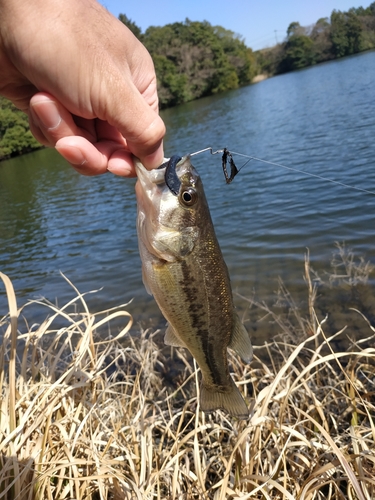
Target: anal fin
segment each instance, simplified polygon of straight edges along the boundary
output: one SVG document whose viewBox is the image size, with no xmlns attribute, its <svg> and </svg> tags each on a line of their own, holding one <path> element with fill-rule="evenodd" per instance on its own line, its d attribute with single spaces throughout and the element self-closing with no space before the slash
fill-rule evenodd
<svg viewBox="0 0 375 500">
<path fill-rule="evenodd" d="M 228 347 L 235 351 L 241 358 L 245 362 L 247 363 L 251 361 L 253 356 L 253 350 L 249 334 L 244 326 L 241 322 L 237 314 L 236 314 L 235 318 L 235 322 L 230 342 Z"/>
</svg>

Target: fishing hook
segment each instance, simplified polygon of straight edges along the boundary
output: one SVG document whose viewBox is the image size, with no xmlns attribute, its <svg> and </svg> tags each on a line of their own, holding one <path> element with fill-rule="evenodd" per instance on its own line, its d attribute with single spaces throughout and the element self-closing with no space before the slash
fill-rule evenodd
<svg viewBox="0 0 375 500">
<path fill-rule="evenodd" d="M 236 166 L 231 153 L 227 148 L 220 149 L 216 151 L 213 151 L 212 146 L 204 149 L 190 154 L 189 156 L 193 156 L 202 153 L 206 151 L 210 151 L 212 155 L 222 153 L 222 166 L 227 185 L 231 183 L 235 177 L 243 167 L 239 170 Z M 230 171 L 230 175 L 228 175 L 227 167 L 228 159 L 229 158 Z M 246 161 L 245 165 L 248 163 Z M 251 159 L 247 160 L 250 161 Z"/>
<path fill-rule="evenodd" d="M 266 160 L 252 156 L 232 151 L 230 153 L 226 148 L 213 151 L 212 147 L 209 147 L 190 154 L 189 156 L 193 156 L 210 150 L 211 154 L 223 153 L 223 168 L 227 183 L 230 183 L 235 175 L 251 160 L 258 161 L 270 165 L 282 168 L 291 171 L 300 173 L 307 176 L 315 178 L 338 185 L 351 189 L 355 190 L 369 194 L 375 195 L 375 191 L 373 191 L 355 186 L 351 185 L 332 179 L 309 172 L 297 168 L 291 167 L 278 163 Z M 226 170 L 226 162 L 224 167 L 224 160 L 225 150 L 230 154 L 230 160 L 233 155 L 237 155 L 248 159 L 248 161 L 236 172 L 232 175 L 228 177 Z"/>
</svg>

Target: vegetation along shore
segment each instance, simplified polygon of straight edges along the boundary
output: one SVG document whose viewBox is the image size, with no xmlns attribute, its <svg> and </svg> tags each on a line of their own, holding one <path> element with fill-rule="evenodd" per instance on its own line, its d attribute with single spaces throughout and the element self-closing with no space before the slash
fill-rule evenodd
<svg viewBox="0 0 375 500">
<path fill-rule="evenodd" d="M 130 28 L 148 49 L 153 59 L 158 80 L 158 90 L 161 108 L 169 107 L 220 92 L 236 88 L 264 78 L 375 48 L 375 1 L 366 8 L 353 8 L 346 12 L 334 10 L 329 18 L 320 18 L 313 26 L 303 27 L 297 22 L 291 22 L 288 28 L 285 40 L 273 47 L 254 52 L 245 43 L 241 36 L 220 26 L 213 26 L 208 22 L 196 22 L 187 20 L 160 27 L 151 26 L 144 32 L 124 14 L 120 14 L 119 19 Z M 30 133 L 26 116 L 5 99 L 0 96 L 0 160 L 28 152 L 41 147 Z"/>
<path fill-rule="evenodd" d="M 374 327 L 361 313 L 356 312 L 368 333 L 356 341 L 351 330 L 345 327 L 332 334 L 326 334 L 326 319 L 315 314 L 316 282 L 307 259 L 305 268 L 307 315 L 303 316 L 286 290 L 283 295 L 285 314 L 276 314 L 264 304 L 248 303 L 261 311 L 262 320 L 275 323 L 279 333 L 273 340 L 255 348 L 253 363 L 243 363 L 238 356 L 230 355 L 230 371 L 252 409 L 249 418 L 241 421 L 218 411 L 206 415 L 199 409 L 199 373 L 187 350 L 162 346 L 158 341 L 159 332 L 142 331 L 137 339 L 128 335 L 133 320 L 124 305 L 97 313 L 91 312 L 85 296 L 75 290 L 75 297 L 61 308 L 45 300 L 36 301 L 46 307 L 45 322 L 33 326 L 31 302 L 18 310 L 11 280 L 0 273 L 0 287 L 5 285 L 9 303 L 9 314 L 0 319 L 0 333 L 4 335 L 0 351 L 0 376 L 2 392 L 0 403 L 0 499 L 152 500 L 156 498 L 170 500 L 232 500 L 263 499 L 314 500 L 373 499 L 375 495 L 375 370 Z M 355 288 L 356 279 L 371 270 L 363 262 L 358 269 L 347 262 L 349 271 L 345 281 Z M 341 337 L 348 339 L 347 349 L 336 351 L 336 341 Z M 123 320 L 123 327 L 111 332 L 111 323 Z"/>
</svg>

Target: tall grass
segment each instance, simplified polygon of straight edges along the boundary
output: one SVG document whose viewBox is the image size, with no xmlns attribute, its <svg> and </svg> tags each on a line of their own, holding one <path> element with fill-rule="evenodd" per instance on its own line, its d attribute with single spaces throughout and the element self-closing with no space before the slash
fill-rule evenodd
<svg viewBox="0 0 375 500">
<path fill-rule="evenodd" d="M 291 341 L 290 326 L 279 318 L 281 339 L 255 348 L 255 360 L 249 365 L 243 364 L 237 356 L 230 355 L 231 370 L 236 381 L 249 403 L 251 413 L 248 421 L 238 421 L 219 411 L 212 414 L 200 412 L 197 397 L 200 375 L 194 363 L 185 351 L 159 346 L 156 340 L 158 332 L 142 331 L 136 340 L 128 334 L 133 320 L 123 307 L 95 314 L 89 311 L 85 297 L 76 290 L 76 298 L 61 308 L 45 301 L 38 301 L 46 306 L 46 320 L 40 325 L 30 326 L 24 334 L 17 330 L 17 322 L 21 316 L 27 318 L 30 304 L 18 310 L 12 284 L 5 275 L 0 274 L 9 299 L 9 314 L 0 320 L 0 330 L 6 330 L 0 352 L 0 378 L 2 390 L 0 405 L 0 499 L 216 499 L 375 499 L 375 370 L 374 327 L 368 322 L 368 337 L 352 343 L 348 352 L 334 352 L 332 347 L 335 336 L 351 333 L 341 331 L 327 339 L 324 332 L 325 319 L 317 319 L 314 310 L 315 290 L 307 263 L 306 272 L 309 315 L 297 322 L 307 334 L 297 344 Z M 116 336 L 105 338 L 97 332 L 120 318 L 124 321 L 124 327 Z"/>
</svg>

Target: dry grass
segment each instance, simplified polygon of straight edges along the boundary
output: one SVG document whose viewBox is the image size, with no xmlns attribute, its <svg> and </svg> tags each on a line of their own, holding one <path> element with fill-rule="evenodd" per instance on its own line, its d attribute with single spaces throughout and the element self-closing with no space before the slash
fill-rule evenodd
<svg viewBox="0 0 375 500">
<path fill-rule="evenodd" d="M 84 298 L 78 291 L 75 299 L 60 309 L 45 301 L 47 319 L 41 325 L 30 327 L 26 333 L 16 332 L 19 315 L 27 316 L 28 305 L 18 311 L 12 286 L 6 275 L 1 275 L 8 294 L 10 313 L 0 321 L 0 329 L 6 329 L 0 353 L 0 376 L 2 391 L 0 406 L 0 499 L 221 499 L 375 499 L 375 369 L 374 328 L 368 323 L 368 338 L 352 344 L 350 352 L 332 352 L 330 338 L 324 338 L 324 319 L 319 321 L 314 312 L 315 291 L 307 265 L 306 273 L 310 315 L 296 323 L 307 333 L 297 346 L 290 341 L 288 325 L 279 320 L 284 339 L 255 349 L 255 359 L 249 367 L 234 356 L 230 356 L 232 373 L 252 408 L 249 421 L 237 421 L 219 412 L 209 415 L 200 412 L 196 396 L 197 369 L 183 350 L 168 350 L 168 355 L 156 343 L 154 334 L 143 330 L 139 339 L 131 339 L 128 333 L 133 319 L 121 308 L 97 314 L 90 313 Z M 122 316 L 126 327 L 115 337 L 104 340 L 97 330 Z M 171 365 L 176 358 L 180 366 L 175 372 Z M 67 323 L 65 327 L 55 327 L 63 320 Z"/>
</svg>

